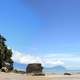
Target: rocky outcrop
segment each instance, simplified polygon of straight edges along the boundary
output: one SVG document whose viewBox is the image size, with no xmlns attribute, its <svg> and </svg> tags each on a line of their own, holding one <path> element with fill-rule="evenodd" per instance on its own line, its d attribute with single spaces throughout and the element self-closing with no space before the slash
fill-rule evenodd
<svg viewBox="0 0 80 80">
<path fill-rule="evenodd" d="M 43 75 L 42 72 L 43 68 L 41 64 L 39 63 L 35 63 L 31 64 L 28 64 L 27 68 L 26 69 L 26 73 L 30 74 L 28 73 L 30 73 L 34 75 L 34 76 L 37 75 Z"/>
<path fill-rule="evenodd" d="M 70 73 L 64 73 L 64 75 L 73 75 Z"/>
<path fill-rule="evenodd" d="M 2 72 L 8 72 L 12 70 L 13 70 L 13 64 L 11 65 L 10 63 L 4 62 L 3 62 L 2 66 L 3 65 L 1 69 Z"/>
</svg>

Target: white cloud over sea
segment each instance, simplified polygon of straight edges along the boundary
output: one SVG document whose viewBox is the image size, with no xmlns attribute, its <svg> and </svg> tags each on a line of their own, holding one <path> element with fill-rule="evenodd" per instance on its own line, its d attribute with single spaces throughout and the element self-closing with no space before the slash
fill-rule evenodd
<svg viewBox="0 0 80 80">
<path fill-rule="evenodd" d="M 43 56 L 37 56 L 26 53 L 22 53 L 18 51 L 13 51 L 13 55 L 12 58 L 14 61 L 15 62 L 23 64 L 36 63 L 42 63 L 43 66 L 48 67 L 52 67 L 58 65 L 62 65 L 68 68 L 79 68 L 80 66 L 80 55 L 78 54 L 71 54 L 57 53 L 51 53 L 50 55 L 50 53 Z"/>
</svg>

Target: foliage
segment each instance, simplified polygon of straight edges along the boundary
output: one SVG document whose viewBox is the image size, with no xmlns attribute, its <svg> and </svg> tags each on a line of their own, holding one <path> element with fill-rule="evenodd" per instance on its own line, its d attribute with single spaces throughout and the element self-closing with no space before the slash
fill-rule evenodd
<svg viewBox="0 0 80 80">
<path fill-rule="evenodd" d="M 1 34 L 0 37 L 0 69 L 3 67 L 8 66 L 9 70 L 10 69 L 13 69 L 13 62 L 11 58 L 12 56 L 12 50 L 10 48 L 9 50 L 6 44 L 5 45 L 6 40 Z M 8 64 L 9 64 L 10 65 L 8 65 Z"/>
</svg>

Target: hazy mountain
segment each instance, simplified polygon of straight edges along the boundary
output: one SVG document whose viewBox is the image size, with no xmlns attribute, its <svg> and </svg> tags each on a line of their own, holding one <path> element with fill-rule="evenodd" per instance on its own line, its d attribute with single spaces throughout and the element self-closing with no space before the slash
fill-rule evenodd
<svg viewBox="0 0 80 80">
<path fill-rule="evenodd" d="M 59 66 L 55 66 L 51 68 L 44 68 L 44 72 L 49 73 L 63 73 L 67 71 L 67 70 L 64 66 L 58 65 Z"/>
</svg>

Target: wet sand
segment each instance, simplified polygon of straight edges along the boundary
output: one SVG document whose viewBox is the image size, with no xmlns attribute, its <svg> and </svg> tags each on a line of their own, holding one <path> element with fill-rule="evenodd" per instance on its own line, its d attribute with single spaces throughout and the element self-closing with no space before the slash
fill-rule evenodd
<svg viewBox="0 0 80 80">
<path fill-rule="evenodd" d="M 32 76 L 24 74 L 20 74 L 12 73 L 4 73 L 0 72 L 0 80 L 80 80 L 80 74 L 70 75 L 71 76 L 65 75 L 54 75 L 53 73 L 53 75 L 39 76 Z"/>
</svg>

